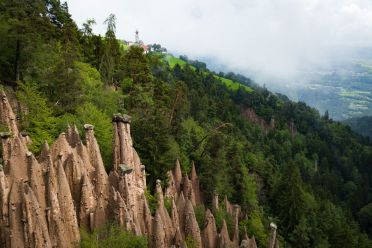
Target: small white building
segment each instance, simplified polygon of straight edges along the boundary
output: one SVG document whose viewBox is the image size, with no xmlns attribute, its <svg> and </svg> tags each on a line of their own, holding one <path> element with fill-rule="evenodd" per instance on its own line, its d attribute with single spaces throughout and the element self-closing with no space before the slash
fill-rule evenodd
<svg viewBox="0 0 372 248">
<path fill-rule="evenodd" d="M 134 45 L 139 46 L 143 48 L 145 54 L 147 54 L 149 51 L 149 46 L 145 44 L 144 43 L 143 41 L 139 39 L 139 32 L 140 31 L 136 30 L 135 35 L 135 39 L 134 43 L 133 41 L 128 41 L 126 42 L 128 46 L 132 46 Z"/>
</svg>

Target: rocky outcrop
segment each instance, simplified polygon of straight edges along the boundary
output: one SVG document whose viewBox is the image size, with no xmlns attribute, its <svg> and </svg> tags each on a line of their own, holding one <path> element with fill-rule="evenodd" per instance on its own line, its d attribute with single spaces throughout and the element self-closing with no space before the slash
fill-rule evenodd
<svg viewBox="0 0 372 248">
<path fill-rule="evenodd" d="M 250 108 L 241 107 L 241 112 L 242 116 L 252 123 L 256 124 L 261 128 L 264 130 L 268 131 L 275 128 L 275 121 L 272 117 L 269 123 L 262 118 L 263 117 L 258 116 L 254 110 Z"/>
<path fill-rule="evenodd" d="M 94 134 L 94 127 L 89 124 L 84 125 L 86 143 L 83 143 L 76 126 L 69 126 L 65 133 L 61 133 L 55 142 L 49 147 L 48 143 L 43 144 L 40 155 L 36 158 L 26 147 L 32 140 L 23 132 L 19 132 L 15 116 L 5 95 L 1 91 L 0 116 L 0 123 L 9 130 L 0 133 L 2 149 L 3 162 L 0 166 L 0 247 L 11 248 L 25 247 L 34 248 L 48 248 L 56 247 L 69 248 L 76 247 L 80 240 L 80 227 L 89 231 L 102 227 L 111 220 L 115 220 L 123 230 L 147 237 L 149 247 L 164 248 L 173 247 L 185 248 L 187 242 L 192 242 L 197 247 L 211 248 L 216 247 L 240 247 L 256 248 L 255 239 L 249 239 L 246 235 L 239 239 L 239 222 L 243 216 L 239 206 L 231 204 L 225 196 L 224 203 L 227 213 L 233 217 L 233 236 L 229 236 L 225 220 L 219 234 L 213 213 L 219 210 L 218 194 L 213 198 L 212 211 L 206 210 L 204 223 L 198 223 L 195 210 L 203 204 L 203 196 L 195 166 L 192 163 L 190 175 L 181 173 L 181 163 L 177 160 L 174 170 L 168 172 L 168 187 L 163 191 L 160 181 L 157 181 L 155 193 L 157 201 L 155 216 L 152 215 L 146 197 L 146 179 L 145 168 L 133 146 L 130 130 L 130 115 L 115 114 L 112 120 L 114 133 L 113 138 L 113 168 L 109 175 L 107 174 L 98 144 Z M 269 248 L 277 247 L 276 232 L 272 231 Z"/>
</svg>

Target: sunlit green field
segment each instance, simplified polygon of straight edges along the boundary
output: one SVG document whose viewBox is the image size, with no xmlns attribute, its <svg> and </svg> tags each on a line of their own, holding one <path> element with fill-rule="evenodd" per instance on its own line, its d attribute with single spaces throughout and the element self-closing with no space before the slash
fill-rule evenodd
<svg viewBox="0 0 372 248">
<path fill-rule="evenodd" d="M 167 55 L 165 59 L 168 61 L 170 67 L 173 68 L 174 68 L 176 64 L 181 65 L 179 66 L 183 66 L 187 63 L 186 62 L 176 57 L 169 55 Z"/>
<path fill-rule="evenodd" d="M 232 80 L 217 76 L 216 74 L 215 77 L 215 78 L 219 79 L 221 81 L 230 89 L 234 90 L 238 90 L 240 88 L 244 88 L 246 91 L 251 92 L 253 91 L 253 89 L 249 87 L 233 81 Z"/>
<path fill-rule="evenodd" d="M 249 87 L 233 81 L 229 79 L 214 75 L 214 77 L 222 82 L 230 89 L 235 91 L 239 89 L 240 88 L 242 88 L 249 92 L 252 92 L 253 90 L 253 89 Z M 167 55 L 165 58 L 168 62 L 171 68 L 175 68 L 173 67 L 177 64 L 181 66 L 187 65 L 185 64 L 187 63 L 179 58 L 178 58 L 171 55 Z M 191 68 L 195 69 L 195 68 L 191 66 Z"/>
</svg>

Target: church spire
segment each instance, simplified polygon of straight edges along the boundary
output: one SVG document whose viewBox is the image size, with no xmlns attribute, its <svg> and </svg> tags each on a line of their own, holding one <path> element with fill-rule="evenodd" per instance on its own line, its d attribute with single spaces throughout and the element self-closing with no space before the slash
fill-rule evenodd
<svg viewBox="0 0 372 248">
<path fill-rule="evenodd" d="M 140 31 L 136 30 L 135 35 L 135 43 L 139 44 L 140 40 L 139 39 L 139 32 Z"/>
</svg>

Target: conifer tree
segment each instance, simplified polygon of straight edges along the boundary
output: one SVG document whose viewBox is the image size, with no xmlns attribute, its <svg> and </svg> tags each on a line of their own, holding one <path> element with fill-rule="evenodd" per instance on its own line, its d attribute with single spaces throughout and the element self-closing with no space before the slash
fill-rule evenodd
<svg viewBox="0 0 372 248">
<path fill-rule="evenodd" d="M 276 187 L 274 199 L 276 207 L 276 211 L 281 222 L 283 229 L 289 233 L 293 231 L 294 227 L 298 224 L 301 218 L 305 214 L 306 210 L 306 206 L 305 193 L 302 187 L 303 182 L 302 181 L 299 169 L 293 162 L 290 162 L 285 170 L 277 188 Z"/>
<path fill-rule="evenodd" d="M 115 35 L 116 31 L 116 18 L 114 14 L 110 14 L 108 18 L 104 22 L 107 26 L 106 34 L 105 35 L 104 44 L 103 55 L 101 59 L 100 68 L 99 68 L 103 78 L 104 82 L 108 85 L 113 84 L 113 83 L 118 84 L 116 77 L 115 79 L 115 74 L 117 71 L 121 58 L 121 52 L 120 45 Z"/>
</svg>

